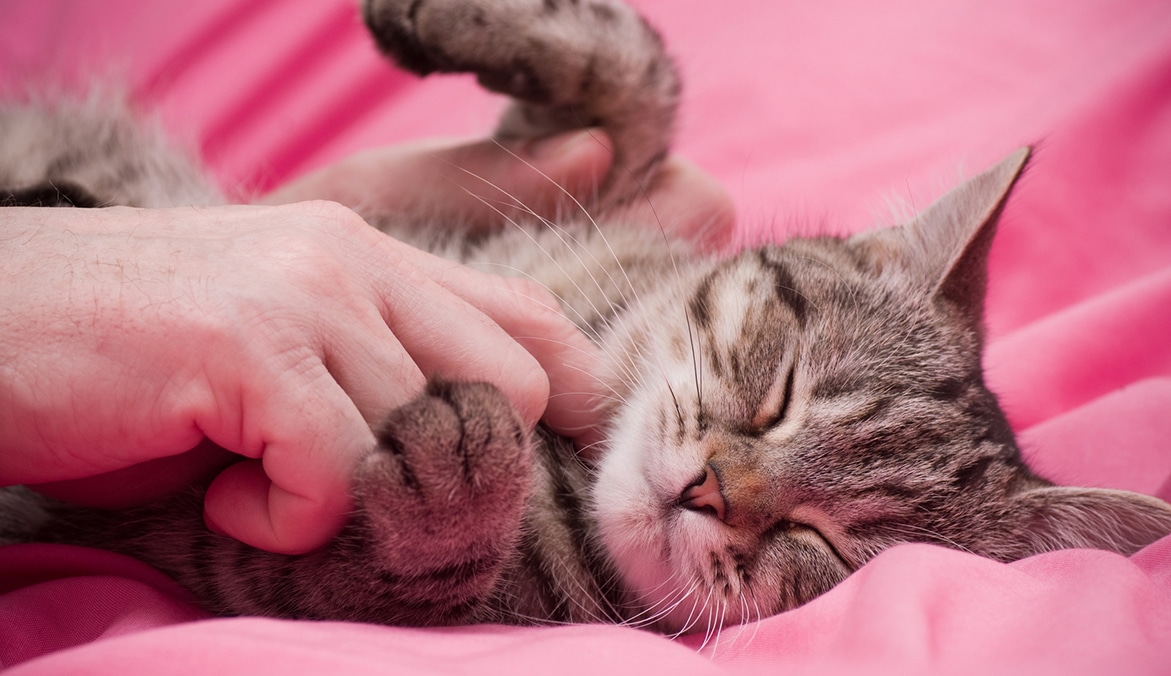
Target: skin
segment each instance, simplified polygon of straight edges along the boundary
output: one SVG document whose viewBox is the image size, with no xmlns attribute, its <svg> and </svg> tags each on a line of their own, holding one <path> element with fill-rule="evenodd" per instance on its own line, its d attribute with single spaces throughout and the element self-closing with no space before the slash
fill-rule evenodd
<svg viewBox="0 0 1171 676">
<path fill-rule="evenodd" d="M 523 280 L 496 278 L 426 254 L 377 232 L 343 203 L 391 214 L 424 212 L 499 227 L 502 219 L 481 200 L 499 200 L 502 191 L 548 215 L 576 207 L 570 194 L 585 195 L 606 171 L 610 154 L 595 132 L 578 132 L 539 142 L 424 144 L 367 151 L 294 181 L 264 198 L 262 205 L 166 209 L 0 209 L 0 485 L 25 483 L 55 497 L 96 506 L 117 507 L 148 501 L 198 479 L 215 476 L 204 505 L 208 526 L 260 548 L 287 553 L 309 552 L 337 534 L 350 506 L 348 481 L 355 462 L 375 443 L 368 424 L 412 398 L 430 375 L 493 382 L 508 396 L 529 427 L 541 420 L 585 445 L 597 439 L 589 414 L 600 391 L 588 375 L 597 350 L 563 317 L 547 291 Z M 733 216 L 727 196 L 709 176 L 673 159 L 645 196 L 624 213 L 629 220 L 718 247 L 726 243 Z"/>
</svg>

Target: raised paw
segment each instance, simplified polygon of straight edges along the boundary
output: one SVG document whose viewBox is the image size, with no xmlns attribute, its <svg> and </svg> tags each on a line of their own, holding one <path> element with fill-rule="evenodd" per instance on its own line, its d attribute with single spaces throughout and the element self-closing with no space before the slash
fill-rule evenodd
<svg viewBox="0 0 1171 676">
<path fill-rule="evenodd" d="M 392 412 L 377 431 L 378 446 L 360 465 L 355 488 L 358 508 L 375 544 L 398 571 L 422 572 L 473 561 L 492 560 L 510 546 L 519 532 L 523 506 L 532 486 L 532 459 L 530 442 L 519 417 L 503 394 L 493 385 L 432 380 L 416 399 Z"/>
<path fill-rule="evenodd" d="M 365 0 L 364 17 L 378 45 L 402 67 L 421 75 L 437 72 L 471 72 L 485 88 L 514 97 L 516 103 L 505 113 L 497 133 L 502 137 L 536 137 L 575 128 L 601 126 L 610 137 L 614 151 L 614 165 L 601 190 L 603 200 L 616 202 L 635 197 L 668 153 L 679 96 L 679 76 L 658 35 L 634 10 L 615 0 Z"/>
</svg>

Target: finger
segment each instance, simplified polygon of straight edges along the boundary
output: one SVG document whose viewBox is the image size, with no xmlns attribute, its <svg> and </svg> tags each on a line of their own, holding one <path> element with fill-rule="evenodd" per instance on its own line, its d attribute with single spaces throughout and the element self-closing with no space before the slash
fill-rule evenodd
<svg viewBox="0 0 1171 676">
<path fill-rule="evenodd" d="M 207 481 L 239 457 L 205 440 L 192 450 L 176 455 L 156 458 L 121 469 L 89 477 L 27 486 L 44 495 L 75 504 L 109 510 L 122 509 L 160 499 L 182 488 Z"/>
<path fill-rule="evenodd" d="M 277 391 L 264 399 L 267 409 L 256 414 L 257 420 L 245 420 L 246 433 L 258 438 L 245 440 L 244 449 L 260 448 L 260 460 L 245 460 L 228 467 L 214 479 L 205 496 L 205 520 L 210 528 L 259 548 L 279 553 L 296 554 L 308 552 L 328 542 L 343 526 L 351 508 L 350 479 L 357 462 L 374 446 L 374 436 L 352 402 L 319 362 L 315 367 L 289 369 L 289 380 L 279 383 Z"/>
<path fill-rule="evenodd" d="M 551 293 L 534 283 L 510 295 L 500 294 L 484 298 L 483 285 L 467 291 L 471 300 L 511 335 L 535 358 L 544 370 L 549 382 L 549 397 L 543 420 L 555 432 L 573 438 L 583 450 L 591 448 L 600 440 L 600 431 L 597 426 L 609 397 L 607 384 L 599 377 L 601 350 L 561 314 Z M 516 287 L 519 280 L 513 279 L 508 286 Z"/>
<path fill-rule="evenodd" d="M 491 225 L 508 218 L 535 214 L 547 217 L 581 209 L 581 203 L 589 200 L 601 183 L 612 159 L 607 137 L 595 130 L 582 130 L 546 138 L 515 141 L 486 141 L 433 152 L 429 160 L 445 166 L 441 179 L 427 191 L 427 202 L 420 204 L 424 213 L 432 213 L 441 218 L 457 218 L 471 223 Z"/>
<path fill-rule="evenodd" d="M 601 351 L 560 311 L 556 298 L 545 288 L 522 279 L 497 277 L 427 255 L 420 255 L 415 264 L 438 283 L 484 313 L 535 358 L 547 376 L 549 385 L 548 404 L 543 419 L 555 432 L 575 438 L 581 447 L 591 446 L 600 438 L 595 424 L 609 399 L 607 384 L 598 376 Z"/>
<path fill-rule="evenodd" d="M 669 237 L 681 237 L 696 243 L 707 251 L 720 251 L 731 245 L 737 211 L 729 195 L 719 182 L 695 165 L 674 155 L 666 161 L 644 195 L 617 213 L 613 217 L 635 223 L 663 229 Z"/>
<path fill-rule="evenodd" d="M 592 129 L 537 140 L 507 141 L 486 140 L 467 143 L 431 140 L 408 145 L 364 151 L 295 181 L 267 195 L 262 201 L 274 204 L 316 199 L 334 200 L 362 212 L 389 215 L 406 212 L 488 226 L 499 223 L 521 205 L 547 217 L 577 207 L 600 185 L 611 160 L 607 137 Z"/>
<path fill-rule="evenodd" d="M 395 275 L 383 277 L 383 314 L 387 323 L 425 376 L 441 375 L 464 381 L 492 382 L 504 392 L 528 426 L 533 427 L 544 413 L 549 393 L 548 379 L 540 363 L 487 314 L 435 281 L 444 277 L 443 268 L 465 269 L 461 265 L 406 247 L 403 257 L 411 261 L 411 265 L 399 265 Z M 479 283 L 488 295 L 499 292 L 504 284 L 499 277 L 477 273 Z M 418 263 L 433 266 L 431 270 L 420 270 Z"/>
<path fill-rule="evenodd" d="M 323 360 L 326 367 L 352 401 L 369 425 L 381 420 L 389 412 L 406 403 L 424 388 L 426 378 L 407 350 L 387 325 L 385 319 L 371 306 L 367 305 L 333 326 L 327 327 L 331 337 L 323 347 Z"/>
<path fill-rule="evenodd" d="M 318 498 L 286 490 L 271 480 L 262 460 L 244 460 L 228 467 L 215 478 L 205 497 L 205 524 L 214 532 L 232 537 L 257 548 L 284 554 L 301 554 L 309 552 L 329 542 L 343 527 L 348 509 L 332 507 Z"/>
</svg>

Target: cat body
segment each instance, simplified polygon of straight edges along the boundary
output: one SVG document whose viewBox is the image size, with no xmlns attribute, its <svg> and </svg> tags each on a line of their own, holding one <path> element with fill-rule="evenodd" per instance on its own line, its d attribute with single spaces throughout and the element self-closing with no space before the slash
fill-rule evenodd
<svg viewBox="0 0 1171 676">
<path fill-rule="evenodd" d="M 1171 531 L 1171 507 L 1156 499 L 1123 491 L 1055 487 L 1025 466 L 1006 418 L 981 376 L 982 320 L 987 255 L 1000 212 L 1029 157 L 1025 148 L 956 189 L 903 225 L 847 237 L 802 238 L 719 256 L 624 223 L 621 213 L 666 156 L 679 89 L 677 75 L 657 35 L 636 13 L 614 2 L 369 1 L 362 8 L 379 47 L 415 72 L 468 70 L 490 88 L 517 98 L 501 122 L 501 136 L 534 136 L 594 124 L 614 141 L 615 164 L 590 212 L 552 223 L 533 218 L 492 234 L 434 234 L 437 225 L 366 217 L 389 233 L 492 273 L 527 277 L 552 291 L 570 318 L 605 354 L 596 374 L 613 396 L 601 411 L 606 440 L 588 458 L 542 427 L 527 435 L 505 398 L 491 385 L 433 379 L 422 394 L 377 425 L 378 442 L 354 475 L 355 513 L 333 543 L 304 556 L 263 552 L 206 530 L 198 489 L 129 511 L 101 512 L 55 503 L 19 488 L 0 492 L 0 536 L 103 547 L 138 557 L 173 576 L 214 612 L 416 625 L 475 623 L 620 622 L 672 632 L 714 629 L 793 608 L 827 591 L 884 549 L 907 541 L 936 543 L 1007 561 L 1062 547 L 1100 547 L 1128 554 Z M 15 196 L 38 195 L 37 185 L 65 185 L 77 200 L 154 206 L 218 202 L 207 181 L 123 117 L 66 107 L 58 119 L 28 107 L 0 107 L 0 133 L 39 140 L 0 150 L 0 181 Z"/>
</svg>

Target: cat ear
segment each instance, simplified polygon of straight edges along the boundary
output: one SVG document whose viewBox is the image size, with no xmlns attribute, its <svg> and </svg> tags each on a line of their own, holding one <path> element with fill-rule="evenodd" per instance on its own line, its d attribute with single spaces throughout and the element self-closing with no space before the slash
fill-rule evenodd
<svg viewBox="0 0 1171 676">
<path fill-rule="evenodd" d="M 1006 510 L 1003 523 L 986 548 L 986 554 L 1005 560 L 1013 560 L 1041 552 L 1072 548 L 1087 548 L 1102 549 L 1128 555 L 1171 533 L 1171 505 L 1151 496 L 1122 490 L 1057 486 L 1045 486 L 1024 491 L 1013 497 Z"/>
<path fill-rule="evenodd" d="M 1014 152 L 995 166 L 947 193 L 911 221 L 899 227 L 862 233 L 850 239 L 850 243 L 859 247 L 879 272 L 891 263 L 911 270 L 931 297 L 950 303 L 964 314 L 975 328 L 981 326 L 986 285 L 987 259 L 999 216 L 1011 190 L 1024 169 L 1032 150 L 1025 147 Z"/>
</svg>

